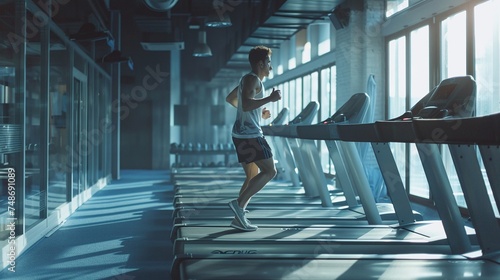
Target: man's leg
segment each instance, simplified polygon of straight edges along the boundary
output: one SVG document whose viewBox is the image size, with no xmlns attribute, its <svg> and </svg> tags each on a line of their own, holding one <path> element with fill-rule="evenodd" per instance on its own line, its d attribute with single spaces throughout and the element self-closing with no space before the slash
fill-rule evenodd
<svg viewBox="0 0 500 280">
<path fill-rule="evenodd" d="M 254 162 L 256 166 L 260 169 L 260 172 L 249 181 L 247 187 L 241 192 L 239 197 L 237 201 L 239 205 L 242 209 L 245 209 L 249 202 L 252 196 L 258 192 L 272 179 L 276 176 L 277 172 L 275 166 L 273 157 L 261 160 Z"/>
<path fill-rule="evenodd" d="M 254 163 L 244 163 L 242 162 L 241 164 L 244 170 L 246 177 L 246 178 L 240 190 L 239 195 L 242 196 L 240 195 L 244 192 L 248 185 L 251 179 L 257 175 L 259 170 L 258 166 Z"/>
</svg>

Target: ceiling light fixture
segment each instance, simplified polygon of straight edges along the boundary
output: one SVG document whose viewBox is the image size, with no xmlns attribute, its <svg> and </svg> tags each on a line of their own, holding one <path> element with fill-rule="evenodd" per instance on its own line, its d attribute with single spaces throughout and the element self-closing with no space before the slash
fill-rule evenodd
<svg viewBox="0 0 500 280">
<path fill-rule="evenodd" d="M 178 0 L 144 0 L 145 4 L 150 8 L 153 10 L 163 12 L 171 9 L 172 8 L 177 4 Z"/>
<path fill-rule="evenodd" d="M 200 30 L 198 34 L 198 44 L 195 48 L 193 54 L 194 57 L 208 57 L 212 56 L 212 53 L 210 48 L 206 42 L 206 31 L 202 30 Z"/>
<path fill-rule="evenodd" d="M 127 62 L 128 67 L 133 71 L 134 65 L 132 58 L 123 56 L 119 50 L 115 50 L 105 55 L 101 58 L 97 60 L 97 62 L 104 63 L 120 63 Z"/>
<path fill-rule="evenodd" d="M 95 25 L 91 23 L 84 23 L 80 28 L 78 32 L 74 34 L 69 35 L 69 39 L 71 40 L 78 41 L 94 41 L 107 39 L 110 36 L 105 32 L 101 31 L 97 31 Z"/>
<path fill-rule="evenodd" d="M 209 15 L 205 23 L 205 24 L 207 27 L 211 27 L 220 28 L 233 26 L 230 18 L 229 15 L 225 14 L 221 15 L 213 13 L 210 15 Z"/>
</svg>

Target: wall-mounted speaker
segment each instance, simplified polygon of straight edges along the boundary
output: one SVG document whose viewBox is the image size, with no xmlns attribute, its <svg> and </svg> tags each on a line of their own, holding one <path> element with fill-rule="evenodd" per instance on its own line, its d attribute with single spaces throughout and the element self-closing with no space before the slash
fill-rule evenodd
<svg viewBox="0 0 500 280">
<path fill-rule="evenodd" d="M 341 4 L 336 7 L 333 11 L 330 16 L 330 19 L 336 30 L 338 30 L 347 27 L 349 23 L 350 13 L 350 8 L 345 6 Z"/>
<path fill-rule="evenodd" d="M 364 8 L 364 0 L 348 0 L 336 6 L 330 16 L 330 20 L 336 29 L 337 30 L 344 28 L 348 26 L 351 13 L 352 10 L 362 11 Z"/>
</svg>

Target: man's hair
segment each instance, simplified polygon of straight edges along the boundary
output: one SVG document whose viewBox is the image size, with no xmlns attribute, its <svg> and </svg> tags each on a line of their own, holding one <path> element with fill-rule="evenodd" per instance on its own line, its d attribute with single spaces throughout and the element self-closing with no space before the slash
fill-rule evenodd
<svg viewBox="0 0 500 280">
<path fill-rule="evenodd" d="M 250 50 L 248 58 L 250 63 L 252 66 L 261 61 L 265 61 L 266 58 L 271 55 L 272 52 L 270 48 L 263 46 L 256 46 Z"/>
</svg>

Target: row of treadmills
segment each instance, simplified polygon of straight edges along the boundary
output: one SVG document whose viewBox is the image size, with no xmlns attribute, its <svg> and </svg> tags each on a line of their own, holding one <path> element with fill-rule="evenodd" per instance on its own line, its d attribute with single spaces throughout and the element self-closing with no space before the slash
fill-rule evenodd
<svg viewBox="0 0 500 280">
<path fill-rule="evenodd" d="M 287 180 L 273 180 L 249 202 L 247 218 L 260 228 L 254 232 L 244 232 L 228 227 L 234 216 L 227 203 L 236 197 L 245 177 L 240 168 L 181 168 L 171 171 L 175 192 L 174 202 L 174 222 L 171 237 L 174 246 L 173 279 L 486 279 L 500 279 L 500 226 L 493 209 L 500 206 L 500 114 L 473 117 L 476 95 L 476 84 L 471 76 L 463 76 L 445 79 L 407 112 L 394 119 L 369 123 L 362 122 L 371 103 L 366 93 L 355 94 L 331 117 L 317 124 L 312 124 L 320 105 L 312 101 L 291 122 L 285 123 L 288 111 L 284 109 L 271 124 L 263 127 L 266 137 L 273 144 L 275 159 L 288 175 Z M 426 220 L 412 208 L 390 147 L 391 142 L 414 143 L 420 156 L 431 195 L 440 220 Z M 375 202 L 356 147 L 357 141 L 370 143 L 381 171 L 391 203 Z M 459 211 L 441 156 L 441 150 L 446 148 L 450 151 L 466 201 L 473 227 L 467 226 Z M 324 140 L 335 168 L 335 184 L 325 177 L 320 161 L 317 144 Z M 487 184 L 495 201 L 490 201 Z M 483 175 L 483 168 L 488 176 L 486 181 Z"/>
</svg>

